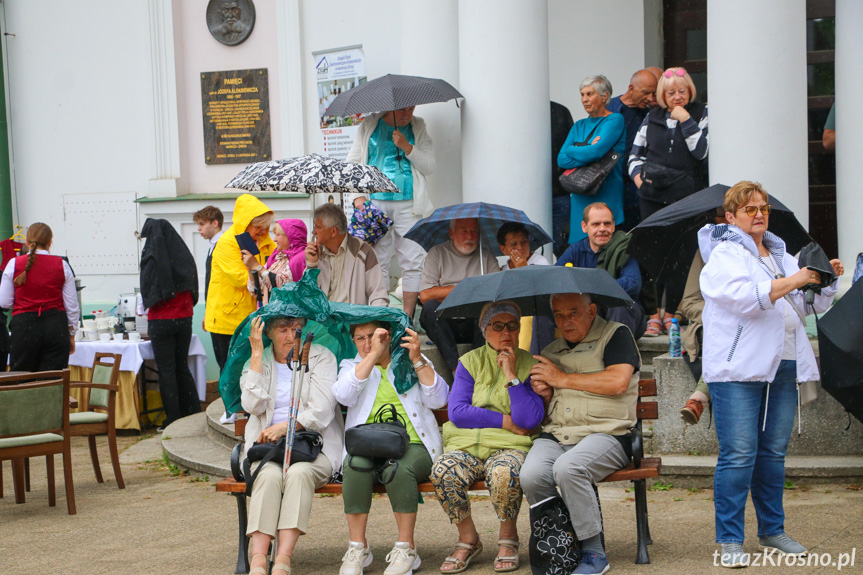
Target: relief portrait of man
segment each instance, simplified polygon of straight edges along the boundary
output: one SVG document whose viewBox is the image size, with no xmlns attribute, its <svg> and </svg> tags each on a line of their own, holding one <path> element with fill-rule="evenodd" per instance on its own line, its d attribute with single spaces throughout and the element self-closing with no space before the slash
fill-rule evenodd
<svg viewBox="0 0 863 575">
<path fill-rule="evenodd" d="M 252 0 L 210 0 L 206 12 L 208 28 L 215 39 L 223 44 L 231 46 L 238 45 L 247 39 L 253 30 L 255 19 L 255 9 Z"/>
</svg>

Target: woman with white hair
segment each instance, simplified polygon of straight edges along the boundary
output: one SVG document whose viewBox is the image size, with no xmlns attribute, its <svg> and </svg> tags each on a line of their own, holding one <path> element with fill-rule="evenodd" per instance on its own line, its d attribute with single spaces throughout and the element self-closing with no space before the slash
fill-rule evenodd
<svg viewBox="0 0 863 575">
<path fill-rule="evenodd" d="M 599 160 L 612 149 L 622 155 L 626 145 L 625 121 L 622 115 L 608 111 L 607 106 L 612 95 L 612 87 L 606 76 L 598 75 L 585 78 L 580 85 L 581 101 L 588 118 L 577 121 L 572 127 L 558 156 L 558 166 L 563 169 L 581 168 Z M 603 183 L 596 195 L 591 196 L 571 194 L 571 219 L 569 244 L 575 243 L 587 236 L 582 230 L 581 225 L 583 210 L 587 205 L 597 201 L 606 203 L 612 211 L 616 225 L 620 224 L 624 221 L 623 202 L 623 162 L 618 162 Z"/>
</svg>

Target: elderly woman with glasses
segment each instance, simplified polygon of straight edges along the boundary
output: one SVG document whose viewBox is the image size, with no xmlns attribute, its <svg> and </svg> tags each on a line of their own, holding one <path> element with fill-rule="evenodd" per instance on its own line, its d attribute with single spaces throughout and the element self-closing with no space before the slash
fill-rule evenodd
<svg viewBox="0 0 863 575">
<path fill-rule="evenodd" d="M 309 370 L 305 377 L 296 418 L 296 429 L 314 431 L 322 434 L 323 450 L 314 461 L 291 464 L 286 475 L 282 471 L 282 461 L 267 461 L 255 477 L 250 500 L 247 534 L 251 537 L 252 547 L 251 574 L 266 574 L 268 547 L 278 531 L 277 557 L 272 569 L 273 575 L 290 575 L 292 554 L 300 535 L 306 532 L 315 489 L 329 482 L 341 459 L 344 429 L 343 419 L 332 390 L 337 374 L 335 356 L 323 346 L 312 344 L 309 356 Z M 240 382 L 242 408 L 250 414 L 245 430 L 245 451 L 255 443 L 274 442 L 286 434 L 291 421 L 292 393 L 292 372 L 287 360 L 298 330 L 305 324 L 304 318 L 276 317 L 266 320 L 266 333 L 272 344 L 266 347 L 262 338 L 265 326 L 260 317 L 252 319 L 250 332 L 251 358 L 244 366 Z"/>
<path fill-rule="evenodd" d="M 696 88 L 689 74 L 682 68 L 669 68 L 659 78 L 656 94 L 658 106 L 648 113 L 635 137 L 628 162 L 628 172 L 638 191 L 642 219 L 645 219 L 660 209 L 707 187 L 708 123 L 707 105 L 696 102 Z M 669 285 L 656 284 L 657 300 L 666 292 L 665 311 L 660 321 L 659 309 L 651 307 L 646 336 L 658 336 L 663 329 L 668 330 L 683 294 L 685 276 Z"/>
<path fill-rule="evenodd" d="M 580 85 L 581 101 L 588 118 L 577 121 L 571 128 L 566 140 L 561 148 L 557 160 L 560 169 L 582 168 L 599 160 L 612 149 L 619 154 L 623 154 L 626 144 L 625 120 L 621 114 L 611 112 L 607 107 L 612 96 L 612 86 L 605 76 L 598 75 L 585 78 Z M 598 201 L 606 203 L 611 210 L 618 225 L 624 221 L 623 200 L 623 162 L 619 161 L 614 167 L 601 186 L 598 192 L 593 196 L 571 194 L 569 244 L 575 243 L 587 236 L 582 230 L 581 223 L 583 210 L 588 204 Z"/>
<path fill-rule="evenodd" d="M 487 303 L 482 311 L 479 322 L 487 344 L 462 356 L 456 371 L 448 408 L 450 421 L 443 425 L 445 453 L 434 462 L 431 477 L 437 497 L 452 523 L 457 524 L 459 539 L 451 556 L 447 557 L 440 569 L 444 574 L 465 571 L 470 561 L 484 549 L 472 518 L 468 491 L 475 482 L 486 481 L 492 505 L 500 522 L 498 552 L 494 566 L 496 572 L 514 571 L 519 567 L 517 519 L 523 496 L 519 478 L 520 469 L 533 442 L 532 430 L 540 424 L 545 414 L 543 400 L 530 388 L 530 369 L 537 361 L 527 352 L 518 348 L 521 312 L 513 301 Z"/>
<path fill-rule="evenodd" d="M 721 564 L 726 567 L 747 566 L 750 557 L 743 550 L 745 504 L 750 492 L 756 513 L 760 546 L 793 556 L 807 554 L 807 549 L 786 534 L 783 501 L 785 454 L 800 401 L 800 386 L 820 379 L 815 357 L 806 333 L 805 316 L 813 311 L 826 311 L 833 299 L 837 283 L 822 289 L 811 307 L 805 303 L 803 289 L 808 284 L 820 284 L 820 273 L 806 268 L 799 269 L 797 261 L 787 252 L 784 241 L 767 230 L 771 207 L 767 194 L 758 182 L 740 181 L 726 192 L 724 204 L 728 224 L 711 224 L 698 231 L 699 248 L 706 263 L 699 278 L 704 301 L 703 379 L 708 382 L 720 452 L 714 476 L 716 542 L 722 544 Z M 830 261 L 837 277 L 845 271 L 839 260 Z"/>
<path fill-rule="evenodd" d="M 398 539 L 387 558 L 386 575 L 408 575 L 421 564 L 414 540 L 419 495 L 417 484 L 428 480 L 433 459 L 442 453 L 442 442 L 436 419 L 432 410 L 445 407 L 449 393 L 448 385 L 435 371 L 428 360 L 420 352 L 420 343 L 416 332 L 410 329 L 399 344 L 406 350 L 420 382 L 399 395 L 394 385 L 395 378 L 391 361 L 392 332 L 383 322 L 373 321 L 351 326 L 351 334 L 358 350 L 357 357 L 341 361 L 339 375 L 333 389 L 336 399 L 347 408 L 347 428 L 373 422 L 379 409 L 391 404 L 406 426 L 410 442 L 404 455 L 399 459 L 391 480 L 385 485 L 398 529 Z M 349 533 L 349 547 L 343 558 L 339 575 L 360 575 L 373 559 L 366 537 L 366 530 L 376 472 L 355 469 L 348 455 L 344 461 L 343 499 Z"/>
</svg>

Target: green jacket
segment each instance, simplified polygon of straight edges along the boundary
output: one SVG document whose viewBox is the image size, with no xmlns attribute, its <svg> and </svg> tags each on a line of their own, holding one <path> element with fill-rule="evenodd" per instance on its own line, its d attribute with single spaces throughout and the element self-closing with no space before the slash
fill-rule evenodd
<svg viewBox="0 0 863 575">
<path fill-rule="evenodd" d="M 511 415 L 510 399 L 505 376 L 497 363 L 497 352 L 487 344 L 482 347 L 467 353 L 460 358 L 461 363 L 474 379 L 474 389 L 472 399 L 472 406 L 493 410 L 506 415 Z M 451 421 L 443 424 L 444 451 L 462 450 L 484 461 L 499 450 L 508 449 L 529 450 L 533 442 L 533 436 L 522 436 L 501 428 L 458 428 Z M 537 362 L 529 352 L 517 348 L 516 375 L 521 381 L 526 381 L 530 374 L 530 368 Z"/>
<path fill-rule="evenodd" d="M 631 236 L 631 235 L 623 231 L 617 230 L 613 234 L 608 244 L 601 249 L 597 256 L 597 268 L 604 269 L 615 279 L 619 277 L 620 270 L 626 265 L 630 256 L 626 252 Z"/>
</svg>

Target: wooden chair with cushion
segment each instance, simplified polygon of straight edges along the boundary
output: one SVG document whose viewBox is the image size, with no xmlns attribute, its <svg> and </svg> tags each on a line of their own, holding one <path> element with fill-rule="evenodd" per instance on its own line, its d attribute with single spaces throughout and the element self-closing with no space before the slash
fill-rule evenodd
<svg viewBox="0 0 863 575">
<path fill-rule="evenodd" d="M 53 371 L 31 372 L 22 371 L 16 372 L 0 372 L 0 386 L 5 385 L 11 385 L 49 379 L 58 379 L 63 377 L 63 370 L 51 370 Z M 25 503 L 25 492 L 30 492 L 30 467 L 28 458 L 20 459 L 17 458 L 12 460 L 13 480 L 16 482 L 15 487 L 15 495 L 16 503 Z M 16 466 L 23 466 L 23 471 L 24 483 L 23 488 L 19 488 L 17 483 L 20 473 L 17 473 Z M 0 498 L 3 498 L 3 481 L 2 464 L 0 464 Z"/>
<path fill-rule="evenodd" d="M 69 410 L 69 370 L 62 370 L 61 377 L 11 385 L 0 385 L 0 460 L 20 460 L 45 455 L 49 495 L 49 506 L 56 506 L 53 454 L 62 454 L 68 512 L 71 516 L 76 513 L 71 462 Z M 23 465 L 12 466 L 16 477 L 16 490 L 24 488 Z"/>
<path fill-rule="evenodd" d="M 116 438 L 115 417 L 115 406 L 120 370 L 121 354 L 97 353 L 94 359 L 90 382 L 72 382 L 71 388 L 89 389 L 89 393 L 82 404 L 86 407 L 86 411 L 70 414 L 71 436 L 87 436 L 91 458 L 97 483 L 103 482 L 96 446 L 96 435 L 106 434 L 113 468 L 118 487 L 122 489 L 125 487 L 120 467 Z"/>
</svg>

